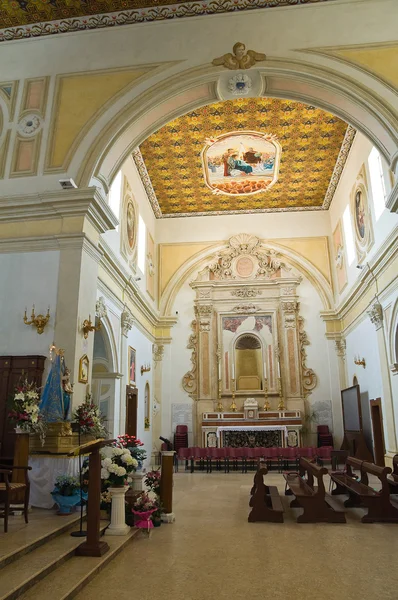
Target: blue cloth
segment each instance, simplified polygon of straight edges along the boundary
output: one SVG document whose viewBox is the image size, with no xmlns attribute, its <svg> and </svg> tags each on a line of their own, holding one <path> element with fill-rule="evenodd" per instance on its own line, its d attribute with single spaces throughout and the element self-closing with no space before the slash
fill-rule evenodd
<svg viewBox="0 0 398 600">
<path fill-rule="evenodd" d="M 44 420 L 51 423 L 69 420 L 71 419 L 70 412 L 71 405 L 70 400 L 70 395 L 63 391 L 62 382 L 62 377 L 64 370 L 64 364 L 61 360 L 61 356 L 57 355 L 52 365 L 43 392 L 40 403 L 40 412 Z"/>
<path fill-rule="evenodd" d="M 241 160 L 235 160 L 234 163 L 235 163 L 233 168 L 242 171 L 246 173 L 250 173 L 253 172 L 253 168 L 245 162 Z"/>
</svg>

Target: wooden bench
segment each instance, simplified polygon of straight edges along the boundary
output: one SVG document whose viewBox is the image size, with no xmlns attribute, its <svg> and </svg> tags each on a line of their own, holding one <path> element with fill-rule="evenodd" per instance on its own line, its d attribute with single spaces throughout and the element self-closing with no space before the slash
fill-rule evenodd
<svg viewBox="0 0 398 600">
<path fill-rule="evenodd" d="M 386 476 L 391 473 L 391 467 L 381 467 L 375 464 L 349 457 L 346 462 L 347 472 L 344 474 L 331 474 L 332 479 L 336 484 L 336 488 L 331 494 L 348 494 L 349 498 L 343 503 L 347 507 L 363 507 L 369 510 L 361 519 L 362 523 L 385 522 L 398 522 L 398 507 L 391 502 L 389 482 Z M 377 491 L 369 486 L 368 475 L 372 475 L 377 476 L 381 484 L 381 490 Z M 351 467 L 358 469 L 361 475 L 360 481 L 353 475 Z"/>
<path fill-rule="evenodd" d="M 393 457 L 393 470 L 391 474 L 387 476 L 388 484 L 389 484 L 390 494 L 398 494 L 398 454 Z"/>
<path fill-rule="evenodd" d="M 331 499 L 326 493 L 323 480 L 323 475 L 327 474 L 327 469 L 310 462 L 304 458 L 300 458 L 299 469 L 299 473 L 285 473 L 284 477 L 291 492 L 295 497 L 289 505 L 293 508 L 300 507 L 304 509 L 303 513 L 297 517 L 297 523 L 314 523 L 318 522 L 345 523 L 346 521 L 344 512 L 338 511 L 334 509 Z M 314 477 L 317 481 L 317 485 L 314 487 Z"/>
<path fill-rule="evenodd" d="M 255 474 L 249 505 L 252 509 L 248 517 L 248 522 L 258 522 L 258 521 L 279 523 L 283 522 L 283 513 L 284 511 L 282 503 L 277 487 L 265 485 L 263 477 L 269 472 L 264 463 L 260 462 L 259 468 Z"/>
</svg>

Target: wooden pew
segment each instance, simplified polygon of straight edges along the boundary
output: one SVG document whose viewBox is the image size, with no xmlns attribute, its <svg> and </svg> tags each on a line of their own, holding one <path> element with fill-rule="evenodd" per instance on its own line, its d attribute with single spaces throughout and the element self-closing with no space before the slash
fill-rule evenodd
<svg viewBox="0 0 398 600">
<path fill-rule="evenodd" d="M 304 458 L 300 458 L 299 473 L 288 473 L 284 474 L 287 485 L 295 497 L 290 505 L 292 508 L 302 507 L 305 511 L 297 517 L 297 523 L 314 523 L 318 522 L 345 523 L 346 521 L 344 512 L 336 511 L 331 504 L 331 498 L 326 494 L 323 480 L 323 476 L 329 471 L 324 467 L 320 467 Z M 314 477 L 317 481 L 317 487 L 314 486 Z"/>
<path fill-rule="evenodd" d="M 398 454 L 396 454 L 393 458 L 393 470 L 391 474 L 387 476 L 388 484 L 389 484 L 390 494 L 398 494 Z"/>
<path fill-rule="evenodd" d="M 348 492 L 349 498 L 343 503 L 347 507 L 364 507 L 369 510 L 361 519 L 362 523 L 385 522 L 398 522 L 398 506 L 392 503 L 390 497 L 390 489 L 387 475 L 391 473 L 391 467 L 381 467 L 377 465 L 349 457 L 347 460 L 347 474 L 332 474 L 331 476 L 337 485 L 334 494 L 340 493 L 347 494 Z M 380 480 L 381 486 L 381 491 L 376 491 L 369 485 L 368 474 L 375 475 Z M 351 467 L 359 468 L 361 475 L 360 482 L 355 478 L 352 473 Z"/>
<path fill-rule="evenodd" d="M 248 522 L 258 522 L 258 521 L 279 523 L 283 521 L 283 506 L 276 486 L 269 486 L 264 484 L 263 476 L 267 474 L 268 470 L 264 463 L 260 462 L 259 468 L 255 474 L 249 505 L 252 509 L 248 517 Z"/>
</svg>

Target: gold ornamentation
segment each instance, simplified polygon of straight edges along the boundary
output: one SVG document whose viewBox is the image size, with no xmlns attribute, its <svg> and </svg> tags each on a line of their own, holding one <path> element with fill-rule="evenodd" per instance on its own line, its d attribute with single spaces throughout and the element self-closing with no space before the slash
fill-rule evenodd
<svg viewBox="0 0 398 600">
<path fill-rule="evenodd" d="M 280 377 L 278 379 L 278 393 L 279 397 L 278 410 L 281 411 L 285 410 L 285 408 L 282 390 L 282 381 Z"/>
<path fill-rule="evenodd" d="M 359 355 L 354 358 L 354 364 L 361 366 L 365 369 L 366 367 L 366 363 L 365 358 L 360 359 Z"/>
<path fill-rule="evenodd" d="M 256 62 L 264 61 L 266 59 L 266 55 L 252 50 L 246 50 L 245 44 L 238 42 L 233 45 L 232 53 L 228 53 L 218 58 L 215 58 L 212 62 L 213 66 L 222 66 L 230 70 L 248 69 L 255 65 Z"/>
<path fill-rule="evenodd" d="M 306 366 L 307 354 L 305 348 L 305 346 L 310 344 L 306 333 L 304 330 L 304 319 L 298 316 L 300 350 L 302 378 L 303 384 L 304 398 L 311 394 L 312 390 L 316 387 L 317 383 L 317 377 L 314 371 Z"/>
<path fill-rule="evenodd" d="M 269 411 L 270 409 L 270 404 L 268 400 L 268 385 L 267 378 L 265 378 L 264 381 L 264 408 L 263 406 L 264 411 Z"/>
<path fill-rule="evenodd" d="M 28 321 L 27 316 L 27 309 L 25 309 L 24 320 L 25 325 L 33 325 L 36 329 L 38 334 L 42 334 L 44 331 L 44 329 L 48 322 L 50 318 L 50 311 L 49 313 L 50 308 L 49 307 L 46 315 L 39 314 L 36 317 L 35 312 L 35 305 L 33 305 L 31 314 L 30 321 Z"/>
<path fill-rule="evenodd" d="M 233 379 L 231 380 L 232 388 L 232 402 L 229 408 L 232 412 L 236 412 L 237 410 L 237 406 L 235 402 L 235 379 Z"/>
<path fill-rule="evenodd" d="M 235 259 L 240 256 L 255 257 L 257 264 L 257 270 L 254 276 L 259 279 L 269 278 L 278 272 L 282 267 L 287 270 L 291 270 L 281 259 L 281 255 L 274 250 L 265 248 L 261 243 L 260 239 L 253 235 L 247 234 L 240 234 L 230 238 L 228 242 L 228 246 L 226 250 L 222 251 L 216 256 L 216 260 L 209 268 L 210 272 L 213 273 L 215 279 L 236 279 L 233 264 Z"/>
<path fill-rule="evenodd" d="M 80 358 L 79 363 L 79 374 L 78 381 L 81 383 L 88 383 L 89 364 L 89 360 L 88 356 L 85 354 Z"/>
<path fill-rule="evenodd" d="M 184 376 L 182 381 L 182 385 L 183 389 L 187 392 L 192 399 L 196 400 L 197 394 L 197 349 L 198 337 L 197 333 L 198 325 L 196 319 L 191 322 L 192 335 L 191 333 L 187 346 L 188 350 L 192 350 L 191 359 L 192 366 L 191 370 L 187 372 Z"/>
<path fill-rule="evenodd" d="M 89 332 L 94 331 L 99 331 L 101 328 L 101 322 L 99 318 L 98 319 L 98 325 L 92 324 L 91 319 L 91 315 L 89 315 L 89 320 L 85 319 L 83 322 L 82 329 L 84 338 L 87 339 L 88 337 Z"/>
<path fill-rule="evenodd" d="M 144 373 L 152 371 L 151 370 L 151 366 L 148 364 L 144 365 L 142 365 L 140 370 L 141 374 L 141 377 Z"/>
</svg>

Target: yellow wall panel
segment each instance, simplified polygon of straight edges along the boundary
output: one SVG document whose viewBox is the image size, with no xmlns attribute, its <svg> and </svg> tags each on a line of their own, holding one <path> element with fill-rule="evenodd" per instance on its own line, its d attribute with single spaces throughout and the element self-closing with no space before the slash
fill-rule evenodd
<svg viewBox="0 0 398 600">
<path fill-rule="evenodd" d="M 314 238 L 305 238 L 289 239 L 275 240 L 280 246 L 284 246 L 293 250 L 305 258 L 315 266 L 325 277 L 330 284 L 331 282 L 331 277 L 329 255 L 328 245 L 326 237 L 318 237 Z"/>
<path fill-rule="evenodd" d="M 183 243 L 179 244 L 161 244 L 159 248 L 159 283 L 160 293 L 162 294 L 166 286 L 175 272 L 190 258 L 203 250 L 212 246 L 212 243 L 200 243 L 192 244 Z"/>
<path fill-rule="evenodd" d="M 116 99 L 117 95 L 139 78 L 154 67 L 146 67 L 148 68 L 98 72 L 90 74 L 78 74 L 59 77 L 55 103 L 53 110 L 53 119 L 48 167 L 53 168 L 61 168 L 64 164 L 78 137 L 101 109 L 105 109 L 107 104 Z"/>
</svg>

